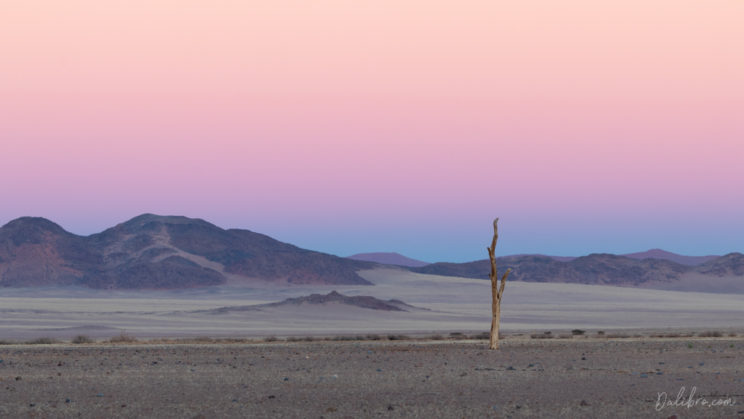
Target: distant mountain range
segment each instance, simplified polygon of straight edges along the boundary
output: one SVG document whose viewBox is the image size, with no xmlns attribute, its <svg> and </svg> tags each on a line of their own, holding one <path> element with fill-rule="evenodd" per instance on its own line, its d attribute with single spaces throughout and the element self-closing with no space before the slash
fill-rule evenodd
<svg viewBox="0 0 744 419">
<path fill-rule="evenodd" d="M 703 256 L 687 256 L 665 251 L 661 249 L 652 249 L 647 251 L 619 255 L 621 256 L 633 259 L 656 259 L 672 261 L 679 264 L 692 266 L 701 264 L 720 257 L 715 255 Z M 430 263 L 410 258 L 395 252 L 374 252 L 370 253 L 362 253 L 348 256 L 350 259 L 373 262 L 382 264 L 409 267 L 422 267 L 430 264 Z M 558 256 L 535 254 L 520 254 L 506 256 L 511 258 L 522 257 L 546 257 L 563 262 L 568 262 L 578 258 L 571 256 Z"/>
<path fill-rule="evenodd" d="M 372 262 L 389 265 L 394 265 L 408 267 L 421 267 L 429 264 L 429 263 L 407 257 L 398 253 L 392 252 L 376 252 L 374 253 L 361 253 L 349 256 L 348 257 L 349 259 Z"/>
<path fill-rule="evenodd" d="M 699 285 L 695 290 L 704 290 L 707 279 L 716 278 L 738 279 L 740 283 L 744 283 L 744 256 L 740 253 L 731 253 L 724 256 L 716 257 L 698 265 L 681 264 L 670 260 L 649 258 L 642 259 L 608 254 L 592 254 L 563 261 L 540 255 L 509 256 L 497 258 L 497 265 L 501 273 L 510 268 L 514 271 L 509 277 L 510 280 L 533 282 L 556 282 L 632 286 L 647 286 L 651 288 L 667 288 L 672 289 L 675 281 L 698 279 Z M 417 268 L 409 268 L 414 272 L 439 275 L 487 279 L 491 263 L 486 259 L 477 261 L 465 263 L 436 263 Z"/>
<path fill-rule="evenodd" d="M 320 285 L 373 285 L 357 273 L 362 270 L 392 265 L 418 273 L 487 279 L 490 264 L 486 259 L 464 263 L 425 263 L 394 253 L 370 253 L 344 258 L 300 248 L 248 230 L 223 229 L 203 220 L 184 217 L 144 214 L 97 234 L 85 237 L 72 234 L 45 218 L 22 217 L 0 227 L 0 287 L 68 286 L 72 285 L 103 289 L 177 289 L 231 284 L 252 286 L 297 284 Z M 744 290 L 744 255 L 735 252 L 724 256 L 683 256 L 657 249 L 624 255 L 596 254 L 579 257 L 556 257 L 540 255 L 516 255 L 497 258 L 500 271 L 512 268 L 511 280 L 534 282 L 559 282 L 649 287 L 653 288 L 725 292 L 729 290 Z"/>
<path fill-rule="evenodd" d="M 671 261 L 680 264 L 693 266 L 702 264 L 720 257 L 719 255 L 697 256 L 689 256 L 681 255 L 659 249 L 653 249 L 643 252 L 624 254 L 623 256 L 634 259 L 659 259 Z"/>
<path fill-rule="evenodd" d="M 0 228 L 0 286 L 13 287 L 72 285 L 109 289 L 171 289 L 209 286 L 230 283 L 256 284 L 262 282 L 286 284 L 339 284 L 372 285 L 358 275 L 357 271 L 374 267 L 374 263 L 352 260 L 299 248 L 247 230 L 225 230 L 203 220 L 176 216 L 163 216 L 144 214 L 100 233 L 85 237 L 74 235 L 49 220 L 42 218 L 23 217 L 12 221 Z"/>
</svg>

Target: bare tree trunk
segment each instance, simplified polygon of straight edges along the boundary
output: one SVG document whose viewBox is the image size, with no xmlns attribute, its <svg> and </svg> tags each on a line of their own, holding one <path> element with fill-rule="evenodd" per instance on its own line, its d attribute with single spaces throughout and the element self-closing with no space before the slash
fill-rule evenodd
<svg viewBox="0 0 744 419">
<path fill-rule="evenodd" d="M 510 268 L 504 273 L 499 284 L 498 278 L 498 274 L 495 257 L 495 249 L 498 238 L 498 217 L 493 221 L 494 232 L 491 246 L 487 248 L 489 256 L 491 268 L 489 277 L 491 282 L 492 290 L 492 320 L 490 334 L 490 340 L 489 349 L 498 349 L 499 330 L 500 322 L 500 310 L 501 300 L 504 290 L 507 277 L 511 270 Z"/>
</svg>

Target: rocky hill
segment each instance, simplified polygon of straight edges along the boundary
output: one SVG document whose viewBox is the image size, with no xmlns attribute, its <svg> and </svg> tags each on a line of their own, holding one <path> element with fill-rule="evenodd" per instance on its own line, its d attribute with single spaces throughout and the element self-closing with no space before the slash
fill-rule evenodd
<svg viewBox="0 0 744 419">
<path fill-rule="evenodd" d="M 357 274 L 358 270 L 374 267 L 374 263 L 351 260 L 300 248 L 248 230 L 225 230 L 203 220 L 176 216 L 163 216 L 144 214 L 100 233 L 85 237 L 73 235 L 47 219 L 25 217 L 13 221 L 0 228 L 0 286 L 13 287 L 73 285 L 97 288 L 122 289 L 173 289 L 217 285 L 226 283 L 329 284 L 371 285 Z"/>
<path fill-rule="evenodd" d="M 217 309 L 205 310 L 207 312 L 218 314 L 243 311 L 259 311 L 266 308 L 276 308 L 302 306 L 325 306 L 334 304 L 366 309 L 374 310 L 400 312 L 411 311 L 420 311 L 421 309 L 410 305 L 396 299 L 383 300 L 370 296 L 348 296 L 341 294 L 336 291 L 333 291 L 325 295 L 321 294 L 314 294 L 293 298 L 289 298 L 279 302 L 273 303 L 254 305 L 222 307 Z"/>
</svg>

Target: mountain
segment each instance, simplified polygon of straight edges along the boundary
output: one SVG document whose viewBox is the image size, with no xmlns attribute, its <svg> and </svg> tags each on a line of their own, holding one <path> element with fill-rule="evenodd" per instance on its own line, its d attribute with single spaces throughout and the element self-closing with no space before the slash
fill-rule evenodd
<svg viewBox="0 0 744 419">
<path fill-rule="evenodd" d="M 395 265 L 407 267 L 421 267 L 429 264 L 429 263 L 407 257 L 398 253 L 392 252 L 377 252 L 375 253 L 361 253 L 349 256 L 347 258 L 355 260 L 372 262 L 389 265 Z"/>
<path fill-rule="evenodd" d="M 713 281 L 717 278 L 733 279 L 744 285 L 744 254 L 732 253 L 695 266 L 685 265 L 664 259 L 637 259 L 609 254 L 593 254 L 566 261 L 559 261 L 547 256 L 528 255 L 497 258 L 497 264 L 500 274 L 510 267 L 513 271 L 508 279 L 529 282 L 557 282 L 591 284 L 658 287 L 693 277 L 697 279 L 695 290 L 706 291 L 706 280 Z M 410 268 L 413 272 L 438 275 L 488 279 L 490 264 L 488 259 L 465 263 L 437 263 L 417 268 Z"/>
<path fill-rule="evenodd" d="M 26 217 L 11 221 L 0 229 L 0 286 L 42 286 L 77 285 L 95 288 L 120 289 L 174 289 L 216 285 L 228 283 L 333 284 L 372 285 L 357 274 L 358 270 L 371 268 L 377 265 L 369 262 L 356 261 L 299 248 L 252 231 L 235 229 L 225 230 L 203 220 L 177 216 L 164 216 L 144 214 L 100 233 L 85 237 L 73 235 L 47 219 Z"/>
<path fill-rule="evenodd" d="M 659 249 L 651 249 L 647 251 L 621 255 L 634 259 L 662 259 L 685 265 L 696 266 L 715 259 L 721 256 L 707 255 L 709 256 L 689 256 L 681 255 Z"/>
</svg>

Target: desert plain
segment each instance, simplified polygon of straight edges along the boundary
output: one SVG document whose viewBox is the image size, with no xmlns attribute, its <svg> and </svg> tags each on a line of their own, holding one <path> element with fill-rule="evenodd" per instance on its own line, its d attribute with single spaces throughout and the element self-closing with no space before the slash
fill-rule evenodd
<svg viewBox="0 0 744 419">
<path fill-rule="evenodd" d="M 740 295 L 670 291 L 585 285 L 508 282 L 502 309 L 502 342 L 499 350 L 488 350 L 483 335 L 490 326 L 490 283 L 482 280 L 434 276 L 393 269 L 378 269 L 360 273 L 375 286 L 245 287 L 228 286 L 178 291 L 107 291 L 69 288 L 3 289 L 0 299 L 0 417 L 328 417 L 628 417 L 744 417 L 744 308 Z M 383 301 L 398 299 L 409 305 L 406 311 L 373 310 L 339 303 L 270 305 L 293 297 L 335 291 L 350 296 L 373 296 Z M 84 336 L 87 343 L 72 343 L 76 336 Z"/>
</svg>

